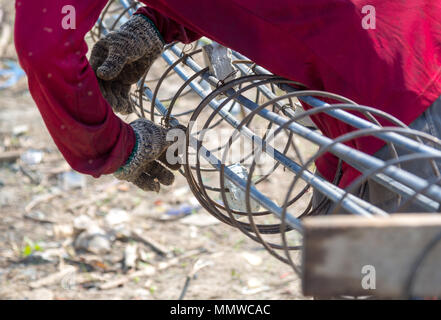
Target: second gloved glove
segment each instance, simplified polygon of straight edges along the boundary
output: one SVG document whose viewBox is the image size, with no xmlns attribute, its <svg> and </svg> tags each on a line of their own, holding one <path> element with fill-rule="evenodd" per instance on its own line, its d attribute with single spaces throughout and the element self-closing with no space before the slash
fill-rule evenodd
<svg viewBox="0 0 441 320">
<path fill-rule="evenodd" d="M 178 158 L 173 159 L 177 164 L 171 164 L 167 159 L 167 148 L 171 146 L 176 141 L 167 141 L 167 134 L 169 129 L 164 128 L 146 119 L 139 119 L 130 123 L 136 136 L 136 144 L 127 163 L 113 174 L 117 179 L 129 181 L 133 183 L 144 191 L 154 191 L 159 192 L 160 188 L 160 184 L 167 185 L 171 185 L 174 181 L 174 176 L 172 172 L 162 165 L 159 161 L 172 170 L 178 170 L 181 164 L 175 160 Z M 177 157 L 176 153 L 168 156 L 172 157 Z M 172 128 L 175 130 L 184 130 L 181 128 Z"/>
<path fill-rule="evenodd" d="M 161 53 L 164 47 L 164 43 L 158 31 L 151 21 L 141 15 L 134 15 L 117 31 L 108 34 L 96 43 L 91 52 L 90 63 L 97 76 L 101 91 L 104 97 L 112 107 L 114 111 L 123 114 L 128 114 L 134 111 L 129 95 L 131 86 L 139 81 L 148 71 L 155 60 Z"/>
</svg>

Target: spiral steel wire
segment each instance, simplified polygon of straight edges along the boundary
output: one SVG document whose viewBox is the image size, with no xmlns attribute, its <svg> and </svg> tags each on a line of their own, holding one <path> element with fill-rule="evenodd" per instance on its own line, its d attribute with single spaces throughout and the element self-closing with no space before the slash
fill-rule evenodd
<svg viewBox="0 0 441 320">
<path fill-rule="evenodd" d="M 297 273 L 301 273 L 298 259 L 293 256 L 302 248 L 302 217 L 320 214 L 349 213 L 366 217 L 383 216 L 417 207 L 419 212 L 438 212 L 441 199 L 441 176 L 438 168 L 441 158 L 441 141 L 426 133 L 411 129 L 393 116 L 375 108 L 361 105 L 342 96 L 315 90 L 308 90 L 301 84 L 273 75 L 237 52 L 232 52 L 236 79 L 228 80 L 215 78 L 206 66 L 201 47 L 207 39 L 190 45 L 170 44 L 164 50 L 161 61 L 156 62 L 152 70 L 165 70 L 162 74 L 149 74 L 143 77 L 131 94 L 131 98 L 136 107 L 136 114 L 171 127 L 181 124 L 188 126 L 182 173 L 186 178 L 195 197 L 207 211 L 221 221 L 239 230 L 262 245 L 276 258 L 290 265 Z M 95 41 L 124 23 L 139 5 L 135 0 L 110 1 L 90 35 Z M 314 127 L 310 119 L 324 114 L 352 127 L 350 132 L 334 138 L 327 137 Z M 365 194 L 368 183 L 372 181 L 396 195 L 394 205 L 386 207 L 370 203 Z M 357 150 L 353 146 L 366 137 L 383 140 L 391 154 L 386 160 Z M 328 152 L 339 158 L 338 167 L 332 183 L 316 173 L 315 162 Z M 348 187 L 341 188 L 341 175 L 344 162 L 361 173 Z M 411 162 L 430 168 L 432 178 L 420 177 L 406 169 Z M 300 102 L 306 102 L 311 108 L 303 111 Z M 313 192 L 322 197 L 314 203 L 312 198 Z"/>
</svg>

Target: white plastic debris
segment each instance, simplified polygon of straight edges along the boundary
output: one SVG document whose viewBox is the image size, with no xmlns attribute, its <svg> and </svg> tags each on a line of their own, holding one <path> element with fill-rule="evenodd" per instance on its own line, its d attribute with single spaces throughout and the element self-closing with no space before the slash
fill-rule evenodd
<svg viewBox="0 0 441 320">
<path fill-rule="evenodd" d="M 249 278 L 247 282 L 247 284 L 248 288 L 253 289 L 258 288 L 263 286 L 263 285 L 262 281 L 256 278 Z"/>
<path fill-rule="evenodd" d="M 20 136 L 28 132 L 29 128 L 28 125 L 19 125 L 14 127 L 13 126 L 12 133 L 15 136 Z"/>
<path fill-rule="evenodd" d="M 70 190 L 78 188 L 82 189 L 85 188 L 86 184 L 86 177 L 83 175 L 77 172 L 73 171 L 69 171 L 63 173 L 59 175 L 59 180 L 61 188 L 65 190 Z"/>
<path fill-rule="evenodd" d="M 77 231 L 83 231 L 88 229 L 89 228 L 96 226 L 96 223 L 89 217 L 85 215 L 81 215 L 81 216 L 76 217 L 73 222 L 74 228 Z"/>
<path fill-rule="evenodd" d="M 130 217 L 126 210 L 119 209 L 111 209 L 107 214 L 104 219 L 105 223 L 109 226 L 115 226 L 123 224 L 129 221 Z"/>
<path fill-rule="evenodd" d="M 228 179 L 225 179 L 225 187 L 229 190 L 226 194 L 227 201 L 230 208 L 234 210 L 246 213 L 247 209 L 245 196 L 245 192 L 243 191 Z M 227 167 L 242 179 L 248 180 L 248 174 L 247 169 L 237 162 L 236 164 L 231 165 Z M 260 205 L 252 199 L 250 199 L 251 212 L 256 212 L 260 210 Z"/>
<path fill-rule="evenodd" d="M 209 226 L 219 224 L 220 222 L 219 220 L 212 216 L 208 214 L 202 213 L 198 214 L 193 214 L 186 217 L 180 220 L 180 223 L 188 225 L 191 225 L 201 227 Z"/>
<path fill-rule="evenodd" d="M 262 264 L 262 258 L 259 256 L 248 252 L 244 252 L 243 251 L 242 256 L 249 264 L 253 266 L 257 266 L 261 264 Z"/>
<path fill-rule="evenodd" d="M 190 238 L 194 238 L 193 239 L 197 238 L 199 234 L 198 229 L 196 226 L 192 225 L 190 225 Z"/>
<path fill-rule="evenodd" d="M 86 231 L 82 232 L 75 240 L 74 245 L 77 250 L 84 250 L 92 253 L 99 254 L 108 253 L 111 249 L 111 242 L 109 238 L 106 234 L 101 228 L 97 227 L 89 227 Z"/>
<path fill-rule="evenodd" d="M 41 288 L 36 290 L 28 291 L 24 292 L 23 295 L 26 299 L 31 300 L 53 300 L 54 298 L 54 293 L 50 290 L 45 288 Z"/>
<path fill-rule="evenodd" d="M 243 295 L 254 295 L 258 293 L 271 290 L 271 287 L 266 285 L 260 280 L 256 278 L 249 278 L 247 282 L 247 284 L 244 288 L 235 287 L 235 290 L 239 292 Z"/>
<path fill-rule="evenodd" d="M 138 259 L 138 246 L 136 243 L 132 243 L 134 244 L 128 243 L 124 250 L 124 268 L 127 270 L 136 268 L 136 263 Z"/>
<path fill-rule="evenodd" d="M 184 186 L 184 187 L 177 188 L 173 193 L 173 196 L 176 197 L 180 197 L 188 195 L 190 192 L 190 190 L 188 186 Z"/>
<path fill-rule="evenodd" d="M 21 161 L 28 165 L 35 165 L 41 163 L 41 162 L 43 158 L 43 152 L 39 150 L 37 150 L 29 149 L 21 155 Z"/>
<path fill-rule="evenodd" d="M 133 293 L 132 298 L 139 299 L 151 299 L 152 297 L 152 296 L 149 290 L 141 288 L 139 288 L 133 291 Z"/>
<path fill-rule="evenodd" d="M 74 229 L 72 225 L 66 224 L 61 224 L 59 225 L 54 225 L 53 228 L 53 233 L 56 239 L 65 239 L 73 235 L 74 233 Z"/>
<path fill-rule="evenodd" d="M 195 206 L 199 205 L 199 201 L 193 196 L 191 196 L 188 201 L 189 201 L 190 205 Z"/>
</svg>

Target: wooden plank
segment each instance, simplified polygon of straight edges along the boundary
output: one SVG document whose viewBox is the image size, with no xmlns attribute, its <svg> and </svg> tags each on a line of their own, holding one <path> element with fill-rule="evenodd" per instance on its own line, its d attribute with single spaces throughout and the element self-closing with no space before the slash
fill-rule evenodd
<svg viewBox="0 0 441 320">
<path fill-rule="evenodd" d="M 389 217 L 367 218 L 356 216 L 328 216 L 308 218 L 304 220 L 303 281 L 303 290 L 305 295 L 325 297 L 342 295 L 359 296 L 373 295 L 374 297 L 395 298 L 408 298 L 409 280 L 414 274 L 411 296 L 418 297 L 441 297 L 441 214 L 412 214 L 400 215 L 396 214 Z M 422 253 L 432 243 L 432 250 L 421 260 Z M 420 262 L 417 272 L 413 272 L 418 261 Z"/>
</svg>

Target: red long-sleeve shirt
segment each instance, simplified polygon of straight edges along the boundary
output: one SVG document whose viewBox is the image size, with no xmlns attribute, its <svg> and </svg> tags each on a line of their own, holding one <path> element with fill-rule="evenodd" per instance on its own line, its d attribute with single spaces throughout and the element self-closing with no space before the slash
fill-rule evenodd
<svg viewBox="0 0 441 320">
<path fill-rule="evenodd" d="M 144 0 L 150 6 L 139 11 L 153 21 L 167 42 L 178 41 L 189 42 L 203 35 L 240 52 L 274 73 L 305 84 L 312 89 L 324 90 L 343 95 L 361 104 L 372 106 L 390 113 L 408 124 L 418 117 L 441 93 L 441 3 L 429 0 L 398 1 L 384 0 L 214 0 L 210 1 L 186 0 Z M 99 91 L 95 76 L 87 61 L 84 36 L 96 20 L 107 1 L 58 0 L 55 5 L 51 0 L 16 0 L 17 11 L 15 36 L 20 62 L 28 75 L 30 89 L 51 134 L 67 161 L 78 171 L 96 176 L 115 171 L 127 158 L 133 148 L 134 138 L 131 129 L 114 115 Z M 352 130 L 348 126 L 325 115 L 314 119 L 322 131 L 331 138 Z M 77 30 L 61 29 L 62 9 L 66 4 L 76 7 Z M 376 28 L 367 30 L 362 27 L 363 14 L 362 9 L 366 4 L 376 8 Z M 352 146 L 369 153 L 377 151 L 383 144 L 378 139 L 358 139 Z M 331 163 L 336 159 L 329 157 L 316 163 L 320 172 L 331 180 L 335 169 Z M 345 165 L 341 184 L 346 185 L 358 174 L 355 170 Z"/>
</svg>

